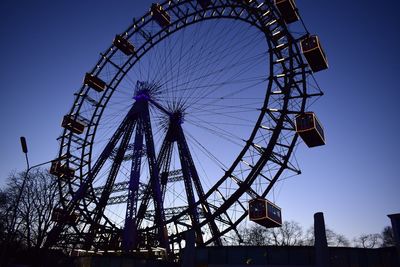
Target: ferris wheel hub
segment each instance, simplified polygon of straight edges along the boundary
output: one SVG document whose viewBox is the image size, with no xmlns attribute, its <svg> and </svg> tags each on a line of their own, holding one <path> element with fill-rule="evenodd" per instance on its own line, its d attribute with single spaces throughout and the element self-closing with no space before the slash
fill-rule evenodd
<svg viewBox="0 0 400 267">
<path fill-rule="evenodd" d="M 140 81 L 138 80 L 136 84 L 135 93 L 134 97 L 132 98 L 135 99 L 137 101 L 147 101 L 154 98 L 160 91 L 160 86 L 154 83 L 144 81 Z"/>
<path fill-rule="evenodd" d="M 171 112 L 170 118 L 170 122 L 175 125 L 180 125 L 184 123 L 184 112 L 181 110 L 177 110 L 172 113 Z"/>
</svg>

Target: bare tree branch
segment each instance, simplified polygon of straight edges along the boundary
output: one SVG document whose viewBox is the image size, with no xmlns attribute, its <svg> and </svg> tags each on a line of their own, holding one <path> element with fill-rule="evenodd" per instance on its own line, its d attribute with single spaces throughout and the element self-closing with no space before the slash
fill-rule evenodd
<svg viewBox="0 0 400 267">
<path fill-rule="evenodd" d="M 4 234 L 14 232 L 15 239 L 14 242 L 18 242 L 28 249 L 33 248 L 40 248 L 45 240 L 47 232 L 51 224 L 51 215 L 54 208 L 58 201 L 58 191 L 55 177 L 49 174 L 47 170 L 37 169 L 31 171 L 27 177 L 26 183 L 20 199 L 19 207 L 15 208 L 16 199 L 22 184 L 25 173 L 13 173 L 9 176 L 7 185 L 0 195 L 0 213 L 2 218 L 1 225 Z M 16 212 L 16 222 L 14 226 L 11 223 L 14 209 Z"/>
</svg>

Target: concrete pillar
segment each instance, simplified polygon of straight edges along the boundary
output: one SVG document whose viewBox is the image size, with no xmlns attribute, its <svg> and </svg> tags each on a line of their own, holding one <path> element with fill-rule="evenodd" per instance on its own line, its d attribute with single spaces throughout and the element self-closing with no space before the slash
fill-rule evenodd
<svg viewBox="0 0 400 267">
<path fill-rule="evenodd" d="M 194 267 L 195 265 L 195 238 L 196 238 L 194 230 L 190 230 L 185 233 L 185 246 L 182 257 L 181 264 L 182 267 Z"/>
<path fill-rule="evenodd" d="M 397 214 L 392 214 L 387 216 L 391 219 L 391 222 L 394 236 L 395 242 L 397 249 L 398 259 L 400 263 L 400 213 Z"/>
<path fill-rule="evenodd" d="M 314 243 L 315 251 L 315 262 L 317 267 L 328 267 L 329 265 L 329 254 L 326 235 L 325 225 L 324 220 L 324 216 L 322 212 L 319 212 L 314 214 L 314 233 L 315 239 Z"/>
</svg>

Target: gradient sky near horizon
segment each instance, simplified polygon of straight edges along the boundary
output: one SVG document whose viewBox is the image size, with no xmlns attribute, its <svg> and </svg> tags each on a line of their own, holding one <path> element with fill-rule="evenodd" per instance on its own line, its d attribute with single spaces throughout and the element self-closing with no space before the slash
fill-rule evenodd
<svg viewBox="0 0 400 267">
<path fill-rule="evenodd" d="M 314 212 L 323 211 L 328 227 L 351 238 L 360 234 L 380 232 L 390 222 L 386 215 L 400 212 L 400 180 L 398 166 L 399 140 L 399 109 L 400 89 L 398 78 L 400 71 L 400 53 L 398 49 L 400 39 L 398 15 L 400 1 L 390 0 L 380 5 L 373 0 L 361 1 L 317 1 L 297 0 L 297 4 L 309 30 L 319 35 L 329 59 L 330 69 L 316 74 L 316 79 L 326 95 L 313 106 L 324 125 L 327 136 L 327 146 L 308 150 L 303 144 L 296 155 L 303 173 L 286 181 L 279 189 L 278 203 L 282 208 L 284 219 L 298 221 L 306 228 L 311 226 Z M 0 33 L 2 37 L 0 44 L 0 81 L 2 125 L 0 135 L 0 186 L 4 185 L 9 172 L 25 170 L 24 156 L 20 149 L 19 136 L 26 136 L 29 148 L 29 157 L 32 165 L 53 159 L 58 151 L 57 138 L 61 132 L 60 121 L 73 103 L 73 94 L 80 88 L 84 73 L 91 69 L 98 59 L 100 53 L 110 45 L 116 33 L 122 32 L 132 21 L 145 13 L 153 1 L 102 1 L 1 0 L 0 5 Z"/>
</svg>

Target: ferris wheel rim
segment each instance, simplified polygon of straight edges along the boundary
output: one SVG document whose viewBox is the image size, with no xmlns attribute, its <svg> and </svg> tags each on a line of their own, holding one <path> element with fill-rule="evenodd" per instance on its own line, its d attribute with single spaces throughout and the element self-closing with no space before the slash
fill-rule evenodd
<svg viewBox="0 0 400 267">
<path fill-rule="evenodd" d="M 227 174 L 222 177 L 219 180 L 214 186 L 210 188 L 208 192 L 206 194 L 203 200 L 200 200 L 196 202 L 196 206 L 202 205 L 201 204 L 205 201 L 207 201 L 207 197 L 211 195 L 212 194 L 212 190 L 218 188 L 218 183 L 221 182 L 221 183 L 227 179 L 229 174 Z M 243 158 L 243 154 L 248 150 L 251 145 L 252 138 L 249 138 L 248 142 L 243 148 L 242 153 L 241 151 L 234 162 L 238 162 Z M 100 111 L 100 113 L 98 121 L 100 121 L 101 117 L 101 115 L 106 108 L 109 99 L 111 99 L 113 91 L 112 91 L 104 105 Z M 107 53 L 103 55 L 103 58 L 107 57 L 108 53 L 111 55 L 117 52 L 114 45 L 112 45 L 108 51 L 107 49 Z M 91 71 L 92 74 L 99 73 L 103 67 L 107 64 L 111 64 L 106 62 L 100 68 L 96 67 Z M 83 85 L 79 93 L 81 95 L 85 95 L 90 88 L 86 87 L 88 86 Z M 82 104 L 84 100 L 83 98 L 79 99 L 78 97 L 74 102 L 74 106 L 78 106 Z M 297 52 L 301 59 L 301 57 L 297 46 L 294 42 L 292 45 L 291 43 L 290 49 L 298 50 L 297 51 Z M 189 1 L 180 1 L 176 6 L 183 5 L 187 3 L 197 2 L 195 1 L 187 0 Z M 267 109 L 261 111 L 259 116 L 259 120 L 263 119 L 262 118 L 268 111 Z M 255 132 L 259 126 L 260 126 L 261 122 L 257 122 L 252 131 L 252 136 Z M 121 76 L 121 81 L 124 77 L 134 65 L 133 63 L 125 72 L 126 73 Z M 271 90 L 271 87 L 273 83 L 272 78 L 270 77 L 268 85 L 268 90 Z M 92 125 L 92 122 L 90 127 L 91 127 L 95 127 L 94 128 L 93 141 L 96 131 L 96 129 L 98 125 L 98 123 L 93 126 Z M 293 150 L 294 145 L 296 142 L 297 136 L 295 136 L 291 146 L 291 150 Z M 165 38 L 170 35 L 177 31 L 178 31 L 182 28 L 177 28 L 176 31 L 168 32 L 168 34 L 163 38 Z M 304 111 L 306 98 L 304 98 L 304 100 L 302 104 L 301 111 Z M 270 61 L 270 67 L 271 75 L 273 74 L 273 70 L 272 61 Z M 89 153 L 91 157 L 93 143 L 94 142 L 92 141 L 89 149 L 90 153 Z M 225 17 L 221 15 L 222 16 L 210 18 L 208 19 L 221 18 L 235 18 L 233 17 Z M 81 166 L 80 171 L 81 173 L 80 178 L 83 179 L 84 175 Z M 267 42 L 272 50 L 269 38 L 267 38 Z M 60 150 L 60 156 L 65 153 L 61 148 Z M 280 137 L 279 136 L 280 131 L 274 130 L 278 132 L 276 133 L 277 137 L 276 138 Z M 143 54 L 143 55 L 152 48 L 152 46 L 146 50 Z M 275 144 L 270 143 L 271 148 L 272 150 L 275 145 Z M 130 26 L 126 32 L 127 33 L 128 33 L 130 29 L 135 26 Z M 112 80 L 118 79 L 117 74 L 116 74 Z M 63 136 L 67 135 L 68 130 L 65 130 Z M 148 13 L 142 18 L 148 17 L 151 15 Z M 133 35 L 135 32 L 133 31 L 132 33 L 127 35 L 128 37 Z M 98 66 L 103 60 L 104 59 L 100 59 L 97 65 Z M 91 194 L 93 194 L 93 189 L 94 188 L 90 187 Z M 207 222 L 203 220 L 202 225 L 208 224 L 207 223 Z M 270 4 L 269 8 L 273 9 L 274 8 L 272 4 Z M 170 7 L 165 10 L 172 10 L 173 7 L 169 6 Z M 89 129 L 87 135 L 86 133 L 85 142 L 89 134 Z M 69 190 L 73 192 L 71 185 L 68 185 L 70 189 Z M 167 5 L 168 1 L 163 3 L 162 6 Z M 270 97 L 266 95 L 265 99 L 266 103 L 268 98 Z M 192 23 L 195 23 L 200 22 L 204 20 L 199 20 L 194 22 Z M 284 115 L 280 116 L 281 120 L 285 119 L 284 118 Z M 151 19 L 147 20 L 145 19 L 146 23 L 147 23 L 152 20 Z M 187 24 L 181 27 L 183 28 L 187 26 L 191 24 Z M 282 171 L 286 169 L 283 165 L 282 168 L 281 166 Z M 163 28 L 159 33 L 160 33 L 161 35 L 164 30 Z M 78 105 L 76 105 L 80 99 L 81 103 Z M 70 114 L 74 114 L 73 110 L 72 108 Z M 104 92 L 103 97 L 107 96 L 106 95 L 106 92 Z M 231 3 L 228 1 L 230 4 L 234 6 L 236 4 Z M 86 153 L 83 150 L 85 149 L 82 149 L 82 154 Z M 239 196 L 232 200 L 238 199 L 241 196 Z M 286 29 L 286 25 L 283 25 L 283 28 Z M 112 89 L 109 87 L 107 87 L 107 91 L 108 90 Z M 100 109 L 101 107 L 99 106 L 95 109 Z M 221 212 L 223 212 L 223 208 L 220 208 Z M 86 205 L 84 205 L 86 210 L 87 212 L 87 208 Z M 235 165 L 233 162 L 231 168 Z M 240 195 L 244 194 L 246 192 L 242 192 Z M 178 21 L 176 21 L 172 23 L 178 23 Z M 266 196 L 268 192 L 264 192 Z M 252 2 L 257 4 L 257 1 Z M 158 40 L 162 42 L 163 39 Z M 239 221 L 243 220 L 245 216 Z M 291 151 L 290 150 L 289 157 L 291 153 Z M 217 214 L 213 217 L 218 216 Z M 130 60 L 127 60 L 127 64 L 128 62 Z M 233 195 L 231 198 L 234 198 Z M 120 82 L 118 82 L 117 87 L 119 83 Z M 93 118 L 92 116 L 92 120 L 93 122 Z M 272 56 L 271 53 L 270 56 Z M 304 68 L 303 71 L 305 71 Z M 292 37 L 287 37 L 290 38 Z M 292 47 L 293 44 L 293 49 Z M 134 57 L 133 55 L 132 58 Z M 274 143 L 277 141 L 273 142 Z M 89 162 L 91 161 L 90 159 Z M 89 168 L 90 170 L 90 165 Z M 279 174 L 278 177 L 279 179 Z M 182 214 L 184 213 L 183 211 Z"/>
</svg>

